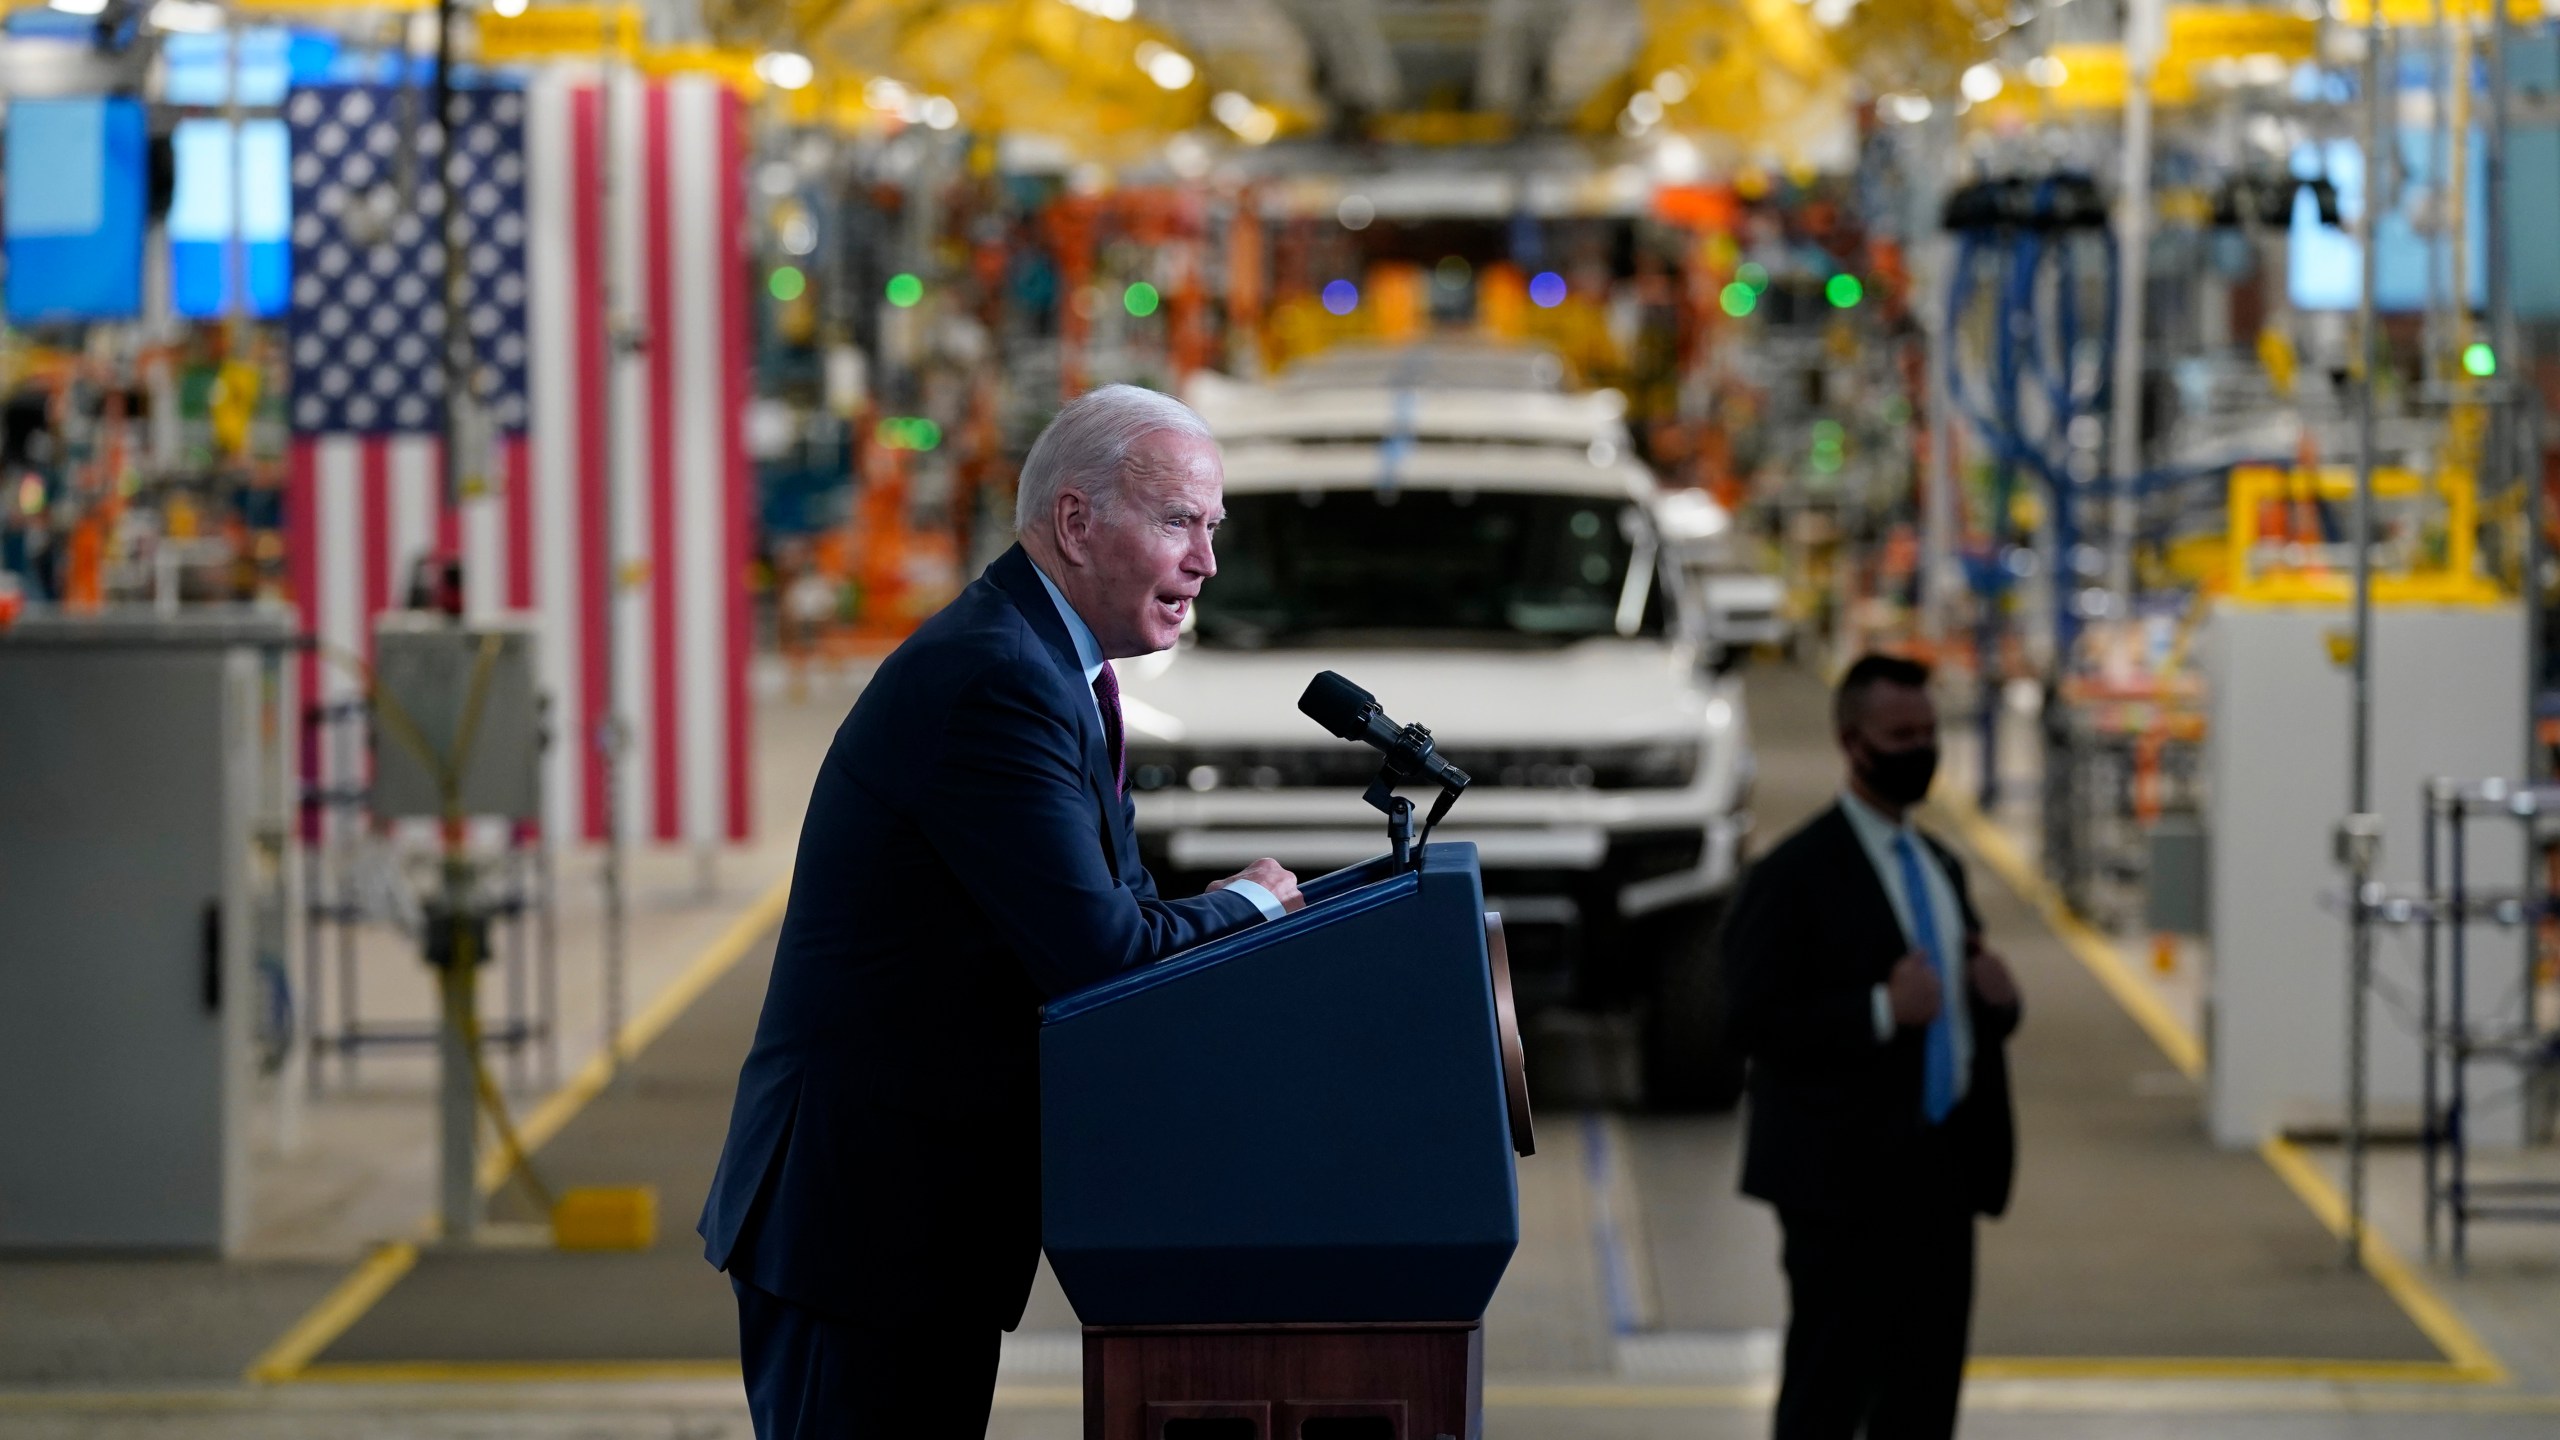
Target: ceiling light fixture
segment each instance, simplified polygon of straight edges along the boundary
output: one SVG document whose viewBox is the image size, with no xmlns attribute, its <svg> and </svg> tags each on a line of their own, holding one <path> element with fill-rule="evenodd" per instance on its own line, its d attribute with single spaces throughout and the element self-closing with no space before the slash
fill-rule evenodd
<svg viewBox="0 0 2560 1440">
<path fill-rule="evenodd" d="M 1139 44 L 1135 54 L 1136 62 L 1155 84 L 1169 91 L 1177 91 L 1190 85 L 1197 74 L 1197 67 L 1189 57 L 1150 39 Z"/>
<path fill-rule="evenodd" d="M 154 28 L 170 33 L 214 33 L 224 27 L 224 12 L 220 6 L 203 0 L 158 0 L 148 12 L 147 19 Z"/>
<path fill-rule="evenodd" d="M 797 52 L 778 51 L 765 53 L 756 60 L 754 68 L 758 76 L 767 83 L 785 91 L 796 91 L 807 87 L 814 79 L 814 65 L 810 58 Z"/>
<path fill-rule="evenodd" d="M 1210 107 L 1213 116 L 1248 144 L 1259 145 L 1266 143 L 1276 135 L 1279 117 L 1239 92 L 1223 91 L 1213 97 Z"/>
</svg>

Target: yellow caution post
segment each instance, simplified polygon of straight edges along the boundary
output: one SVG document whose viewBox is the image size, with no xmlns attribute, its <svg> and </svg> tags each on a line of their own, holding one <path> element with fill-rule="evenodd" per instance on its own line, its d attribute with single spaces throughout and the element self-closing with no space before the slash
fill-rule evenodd
<svg viewBox="0 0 2560 1440">
<path fill-rule="evenodd" d="M 582 1187 L 564 1191 L 550 1213 L 554 1245 L 561 1250 L 647 1250 L 654 1246 L 657 1228 L 657 1189 L 650 1185 L 614 1187 Z"/>
</svg>

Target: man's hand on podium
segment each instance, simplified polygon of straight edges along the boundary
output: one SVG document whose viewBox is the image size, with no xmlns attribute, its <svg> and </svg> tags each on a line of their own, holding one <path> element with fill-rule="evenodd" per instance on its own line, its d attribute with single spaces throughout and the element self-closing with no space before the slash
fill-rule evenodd
<svg viewBox="0 0 2560 1440">
<path fill-rule="evenodd" d="M 1273 896 L 1286 911 L 1294 912 L 1305 905 L 1296 877 L 1272 858 L 1264 857 L 1256 860 L 1235 875 L 1211 883 L 1207 888 L 1214 892 L 1240 881 L 1258 885 Z"/>
</svg>

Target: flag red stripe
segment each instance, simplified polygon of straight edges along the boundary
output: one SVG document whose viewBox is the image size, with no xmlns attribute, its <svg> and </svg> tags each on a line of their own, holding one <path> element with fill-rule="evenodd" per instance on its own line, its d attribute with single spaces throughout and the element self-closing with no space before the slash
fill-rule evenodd
<svg viewBox="0 0 2560 1440">
<path fill-rule="evenodd" d="M 502 442 L 502 453 L 505 514 L 505 581 L 503 589 L 508 609 L 528 612 L 535 606 L 532 535 L 534 514 L 529 446 L 523 434 L 515 434 Z"/>
<path fill-rule="evenodd" d="M 316 636 L 319 624 L 317 490 L 315 443 L 307 438 L 295 438 L 289 446 L 285 510 L 288 550 L 289 583 L 298 610 L 298 629 L 304 637 Z M 319 729 L 297 713 L 292 721 L 299 726 L 300 774 L 307 783 L 320 779 Z M 298 658 L 298 689 L 305 708 L 319 701 L 320 662 L 316 645 L 304 647 Z M 307 805 L 301 812 L 301 832 L 306 845 L 319 843 L 321 809 Z"/>
<path fill-rule="evenodd" d="M 647 352 L 650 533 L 651 764 L 655 835 L 664 842 L 681 838 L 681 723 L 678 712 L 677 594 L 675 413 L 680 402 L 674 379 L 676 318 L 667 88 L 654 83 L 645 90 L 643 155 L 645 298 L 649 344 Z"/>
<path fill-rule="evenodd" d="M 361 490 L 365 547 L 363 588 L 368 617 L 363 629 L 363 651 L 368 666 L 372 659 L 372 628 L 370 617 L 391 606 L 395 592 L 392 570 L 388 468 L 388 441 L 375 435 L 359 439 Z"/>
<path fill-rule="evenodd" d="M 596 730 L 610 714 L 607 594 L 609 560 L 606 410 L 607 349 L 601 203 L 601 95 L 595 88 L 581 87 L 572 95 L 572 262 L 574 299 L 573 366 L 578 404 L 576 480 L 582 533 L 579 540 L 581 697 L 571 742 L 583 760 L 583 829 L 590 840 L 604 838 L 609 820 L 605 765 Z"/>
<path fill-rule="evenodd" d="M 747 298 L 753 283 L 745 234 L 744 141 L 740 127 L 740 99 L 732 92 L 724 92 L 720 101 L 719 182 L 721 186 L 721 232 L 715 281 L 722 299 L 724 402 L 721 410 L 722 454 L 728 488 L 726 512 L 730 528 L 724 573 L 729 629 L 725 660 L 728 820 L 727 834 L 735 841 L 749 838 L 751 819 L 751 713 L 748 665 L 753 639 L 747 583 L 751 558 L 753 486 L 743 427 L 750 359 Z"/>
<path fill-rule="evenodd" d="M 430 448 L 435 478 L 435 546 L 438 559 L 459 559 L 462 555 L 461 532 L 461 497 L 454 492 L 445 460 L 443 443 L 440 437 Z"/>
</svg>

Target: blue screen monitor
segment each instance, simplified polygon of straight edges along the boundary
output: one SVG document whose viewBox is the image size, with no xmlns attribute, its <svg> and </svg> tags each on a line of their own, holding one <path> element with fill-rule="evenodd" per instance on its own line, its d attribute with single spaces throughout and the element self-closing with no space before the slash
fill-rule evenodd
<svg viewBox="0 0 2560 1440">
<path fill-rule="evenodd" d="M 11 320 L 23 323 L 134 318 L 140 311 L 147 139 L 143 106 L 132 98 L 17 99 L 7 107 L 4 162 L 9 190 L 5 217 L 6 311 Z"/>
<path fill-rule="evenodd" d="M 245 120 L 236 138 L 228 122 L 214 119 L 181 120 L 172 133 L 176 186 L 167 222 L 174 311 L 187 317 L 217 317 L 230 314 L 237 277 L 233 261 L 234 213 L 239 212 L 239 237 L 245 242 L 249 313 L 261 317 L 281 316 L 287 308 L 290 282 L 290 161 L 287 127 L 281 119 Z"/>
</svg>

